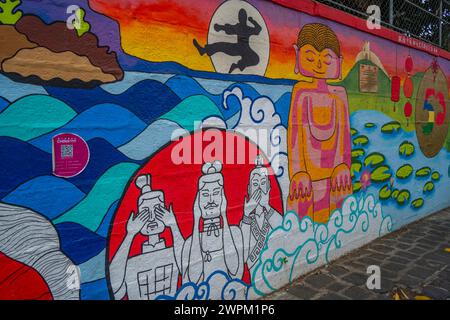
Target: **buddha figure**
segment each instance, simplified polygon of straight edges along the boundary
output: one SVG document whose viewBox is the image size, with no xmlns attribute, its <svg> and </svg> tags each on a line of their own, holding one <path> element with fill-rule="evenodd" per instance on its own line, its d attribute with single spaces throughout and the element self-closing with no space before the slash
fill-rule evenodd
<svg viewBox="0 0 450 320">
<path fill-rule="evenodd" d="M 341 79 L 342 58 L 339 41 L 335 33 L 327 26 L 315 22 L 304 26 L 300 31 L 297 42 L 294 46 L 296 57 L 296 63 L 295 72 L 307 77 L 310 81 L 300 81 L 294 86 L 292 94 L 288 126 L 288 154 L 290 185 L 287 209 L 296 212 L 301 218 L 307 215 L 319 223 L 326 223 L 334 209 L 340 207 L 344 199 L 352 193 L 352 184 L 350 171 L 351 161 L 351 146 L 349 116 L 347 94 L 344 87 L 328 84 L 327 80 Z"/>
</svg>

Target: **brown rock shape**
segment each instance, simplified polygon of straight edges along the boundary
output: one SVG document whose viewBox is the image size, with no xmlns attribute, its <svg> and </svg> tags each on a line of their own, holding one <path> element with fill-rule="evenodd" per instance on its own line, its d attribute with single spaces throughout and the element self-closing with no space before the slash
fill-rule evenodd
<svg viewBox="0 0 450 320">
<path fill-rule="evenodd" d="M 36 43 L 40 46 L 45 47 L 52 51 L 57 53 L 70 51 L 80 56 L 86 56 L 93 65 L 102 69 L 103 73 L 112 74 L 116 80 L 123 80 L 123 71 L 117 61 L 117 56 L 115 52 L 108 52 L 109 47 L 98 47 L 98 38 L 92 33 L 88 32 L 79 38 L 75 30 L 70 30 L 67 26 L 65 22 L 58 22 L 48 25 L 43 22 L 39 17 L 33 16 L 23 16 L 17 23 L 15 27 L 19 32 L 23 34 L 32 42 Z"/>
<path fill-rule="evenodd" d="M 57 79 L 60 79 L 67 83 L 82 82 L 87 84 L 92 83 L 107 83 L 116 81 L 116 78 L 111 74 L 106 74 L 99 67 L 93 66 L 87 57 L 79 56 L 72 52 L 67 52 L 55 53 L 46 48 L 40 47 L 29 49 L 22 49 L 13 57 L 4 61 L 2 65 L 3 71 L 12 75 L 16 75 L 20 78 L 36 77 L 46 82 Z"/>
<path fill-rule="evenodd" d="M 6 25 L 2 25 L 4 26 L 0 26 L 0 65 L 5 60 L 13 56 L 20 50 L 24 48 L 33 48 L 37 46 L 36 44 L 29 41 L 26 36 L 16 31 L 16 29 L 12 26 Z"/>
</svg>

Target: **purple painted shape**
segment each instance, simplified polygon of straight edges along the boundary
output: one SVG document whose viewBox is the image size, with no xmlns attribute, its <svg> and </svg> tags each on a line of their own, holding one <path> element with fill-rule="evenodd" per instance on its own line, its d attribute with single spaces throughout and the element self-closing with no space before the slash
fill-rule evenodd
<svg viewBox="0 0 450 320">
<path fill-rule="evenodd" d="M 55 176 L 67 178 L 73 177 L 81 173 L 86 167 L 89 161 L 90 154 L 89 152 L 89 148 L 85 140 L 79 136 L 71 133 L 64 133 L 56 135 L 52 138 L 53 164 L 53 173 Z"/>
<path fill-rule="evenodd" d="M 67 12 L 67 8 L 72 5 L 77 5 L 86 11 L 86 21 L 90 23 L 91 27 L 91 32 L 95 34 L 99 39 L 99 46 L 108 46 L 111 51 L 115 51 L 118 55 L 122 55 L 123 51 L 121 46 L 119 26 L 116 21 L 91 9 L 88 3 L 88 0 L 60 0 L 56 1 L 52 0 L 26 0 L 28 1 L 23 1 L 19 8 L 24 14 L 32 14 L 38 16 L 48 24 L 58 21 L 66 22 L 70 15 Z"/>
</svg>

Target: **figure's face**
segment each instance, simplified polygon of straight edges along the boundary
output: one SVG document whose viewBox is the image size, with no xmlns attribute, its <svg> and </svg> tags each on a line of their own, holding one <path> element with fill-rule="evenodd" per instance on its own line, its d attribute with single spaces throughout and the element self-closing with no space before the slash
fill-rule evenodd
<svg viewBox="0 0 450 320">
<path fill-rule="evenodd" d="M 163 203 L 161 202 L 155 203 L 155 201 L 153 200 L 144 200 L 140 207 L 140 210 L 147 210 L 150 212 L 149 217 L 147 221 L 144 225 L 141 230 L 141 234 L 148 236 L 156 234 L 159 234 L 163 232 L 165 228 L 165 226 L 164 222 L 160 220 L 156 217 L 155 210 L 154 210 L 156 205 L 163 205 Z"/>
<path fill-rule="evenodd" d="M 223 187 L 217 182 L 211 182 L 209 183 L 205 183 L 204 187 L 199 191 L 199 204 L 202 216 L 202 218 L 207 219 L 215 218 L 220 217 L 221 213 L 220 210 L 222 202 L 222 193 Z"/>
<path fill-rule="evenodd" d="M 325 49 L 320 52 L 313 47 L 314 46 L 308 44 L 303 46 L 299 50 L 299 54 L 297 59 L 299 59 L 298 63 L 300 67 L 299 70 L 302 75 L 319 79 L 335 79 L 339 78 L 341 63 L 340 58 L 333 51 L 329 49 Z"/>
<path fill-rule="evenodd" d="M 243 24 L 247 22 L 247 14 L 245 10 L 243 9 L 242 8 L 239 12 L 239 22 Z"/>
<path fill-rule="evenodd" d="M 254 173 L 251 178 L 250 182 L 249 191 L 250 195 L 251 195 L 259 189 L 262 191 L 260 204 L 263 205 L 267 204 L 269 200 L 269 191 L 270 187 L 269 180 L 267 176 L 268 175 L 262 174 Z"/>
</svg>

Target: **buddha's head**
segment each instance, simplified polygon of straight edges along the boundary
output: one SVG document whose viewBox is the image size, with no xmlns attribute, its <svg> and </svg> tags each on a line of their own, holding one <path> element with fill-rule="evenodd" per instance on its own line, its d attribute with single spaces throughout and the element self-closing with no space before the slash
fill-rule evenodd
<svg viewBox="0 0 450 320">
<path fill-rule="evenodd" d="M 294 46 L 296 54 L 296 63 L 295 72 L 300 73 L 305 76 L 320 79 L 337 79 L 341 77 L 342 56 L 341 56 L 339 40 L 336 35 L 329 27 L 319 23 L 305 24 L 299 33 L 297 42 Z"/>
</svg>

